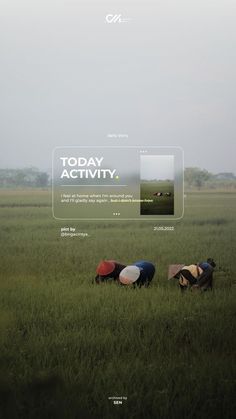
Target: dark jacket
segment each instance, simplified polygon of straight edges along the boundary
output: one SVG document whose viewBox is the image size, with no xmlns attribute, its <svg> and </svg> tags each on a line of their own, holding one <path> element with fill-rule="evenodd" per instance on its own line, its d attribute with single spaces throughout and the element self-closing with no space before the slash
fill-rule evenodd
<svg viewBox="0 0 236 419">
<path fill-rule="evenodd" d="M 136 267 L 140 268 L 140 275 L 136 282 L 134 283 L 139 287 L 143 285 L 148 286 L 152 280 L 155 273 L 155 266 L 150 262 L 142 260 L 136 262 L 132 265 L 138 266 Z"/>
</svg>

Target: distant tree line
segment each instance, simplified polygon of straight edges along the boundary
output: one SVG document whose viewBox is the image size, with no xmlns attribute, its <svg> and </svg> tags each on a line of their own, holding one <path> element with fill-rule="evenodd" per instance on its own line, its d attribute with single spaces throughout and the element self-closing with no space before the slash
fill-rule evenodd
<svg viewBox="0 0 236 419">
<path fill-rule="evenodd" d="M 236 189 L 236 176 L 231 172 L 224 172 L 216 174 L 213 174 L 204 169 L 201 169 L 197 167 L 189 167 L 184 170 L 185 187 L 191 189 L 198 189 L 207 188 L 211 189 L 220 188 L 227 188 Z M 16 169 L 0 169 L 0 188 L 36 187 L 43 188 L 49 186 L 49 177 L 48 173 L 38 170 L 37 168 L 31 167 L 32 168 Z M 154 178 L 153 182 L 157 180 Z"/>
<path fill-rule="evenodd" d="M 229 188 L 236 189 L 236 176 L 231 172 L 224 172 L 216 174 L 213 174 L 204 169 L 201 169 L 197 167 L 190 167 L 185 169 L 184 176 L 185 182 L 185 186 L 191 189 L 195 188 L 199 189 L 204 188 L 214 189 L 219 188 Z"/>
<path fill-rule="evenodd" d="M 17 169 L 0 169 L 0 187 L 3 188 L 33 187 L 37 187 L 41 188 L 49 186 L 49 175 L 45 172 L 40 171 L 36 168 L 32 167 L 31 168 Z"/>
</svg>

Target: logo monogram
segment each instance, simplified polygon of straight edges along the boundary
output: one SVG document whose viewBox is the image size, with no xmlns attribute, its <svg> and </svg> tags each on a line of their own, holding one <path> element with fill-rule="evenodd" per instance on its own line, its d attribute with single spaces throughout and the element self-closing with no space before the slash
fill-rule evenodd
<svg viewBox="0 0 236 419">
<path fill-rule="evenodd" d="M 132 19 L 130 18 L 123 18 L 121 14 L 107 14 L 105 20 L 106 18 L 106 22 L 110 24 L 113 23 L 126 23 L 130 21 Z"/>
</svg>

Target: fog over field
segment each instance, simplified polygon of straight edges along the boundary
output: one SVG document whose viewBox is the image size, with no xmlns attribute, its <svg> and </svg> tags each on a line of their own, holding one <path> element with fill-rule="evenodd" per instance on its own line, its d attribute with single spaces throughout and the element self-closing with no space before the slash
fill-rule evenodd
<svg viewBox="0 0 236 419">
<path fill-rule="evenodd" d="M 151 156 L 141 156 L 141 179 L 144 180 L 154 180 L 152 179 L 161 180 L 167 180 L 165 179 L 173 180 L 174 178 L 174 156 L 170 155 L 165 155 L 157 156 L 153 155 Z"/>
<path fill-rule="evenodd" d="M 86 0 L 74 1 L 2 0 L 0 22 L 1 106 L 1 144 L 0 167 L 23 167 L 32 165 L 44 170 L 50 169 L 52 148 L 62 145 L 159 145 L 180 146 L 185 150 L 185 166 L 199 166 L 213 172 L 228 171 L 235 172 L 235 89 L 236 59 L 235 52 L 236 30 L 236 4 L 232 0 L 166 1 L 97 1 Z M 106 22 L 106 14 L 120 14 L 131 21 L 123 24 L 110 24 Z M 125 135 L 121 138 L 110 138 L 109 134 Z"/>
</svg>

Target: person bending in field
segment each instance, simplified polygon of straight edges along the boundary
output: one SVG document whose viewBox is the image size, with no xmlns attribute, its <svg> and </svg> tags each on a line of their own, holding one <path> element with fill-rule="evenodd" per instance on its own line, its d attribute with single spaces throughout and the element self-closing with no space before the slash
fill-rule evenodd
<svg viewBox="0 0 236 419">
<path fill-rule="evenodd" d="M 98 284 L 102 282 L 110 281 L 114 280 L 115 281 L 119 279 L 119 275 L 121 271 L 125 268 L 126 265 L 120 263 L 113 260 L 102 260 L 98 265 L 96 271 L 97 274 L 95 278 L 95 282 Z"/>
<path fill-rule="evenodd" d="M 198 276 L 197 280 L 197 284 L 195 285 L 196 289 L 198 287 L 202 290 L 212 289 L 213 285 L 213 276 L 214 268 L 216 267 L 216 263 L 215 262 L 212 258 L 208 258 L 206 262 L 202 262 L 198 265 L 202 270 L 203 271 L 200 276 Z"/>
<path fill-rule="evenodd" d="M 182 265 L 172 265 L 172 271 L 170 270 L 171 274 L 169 276 L 169 280 L 172 276 L 172 278 L 176 278 L 179 280 L 179 284 L 182 291 L 183 291 L 189 288 L 199 289 L 204 291 L 208 289 L 212 289 L 213 277 L 213 272 L 216 265 L 212 258 L 208 258 L 206 262 L 202 262 L 199 264 L 194 264 L 186 266 Z"/>
<path fill-rule="evenodd" d="M 140 287 L 143 286 L 148 287 L 153 278 L 153 277 L 155 273 L 155 267 L 152 263 L 147 261 L 142 260 L 136 262 L 132 265 L 126 267 L 120 272 L 119 279 L 120 283 L 124 285 L 131 285 Z"/>
</svg>

